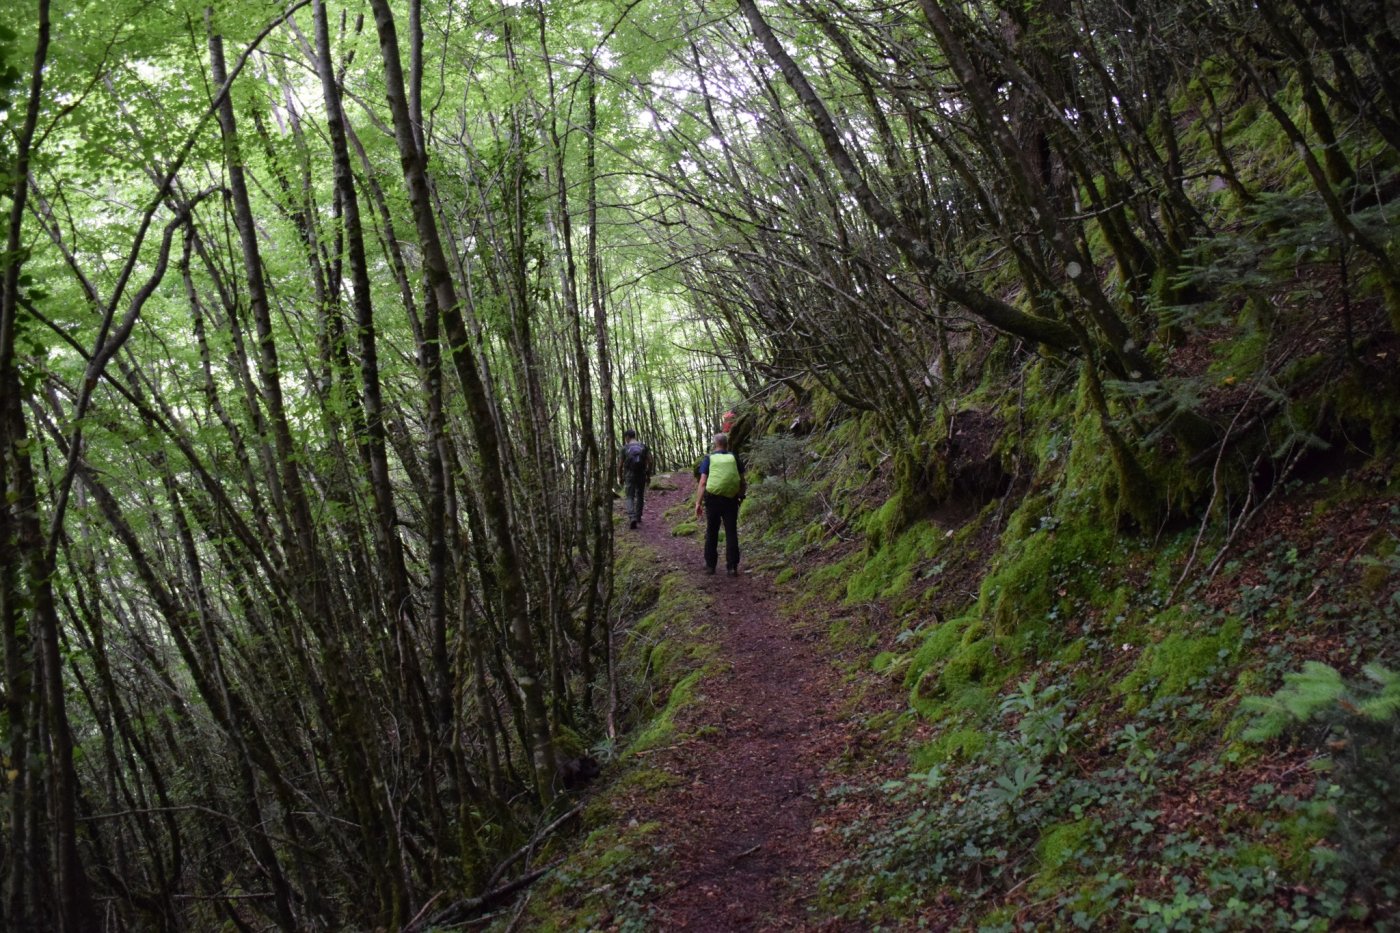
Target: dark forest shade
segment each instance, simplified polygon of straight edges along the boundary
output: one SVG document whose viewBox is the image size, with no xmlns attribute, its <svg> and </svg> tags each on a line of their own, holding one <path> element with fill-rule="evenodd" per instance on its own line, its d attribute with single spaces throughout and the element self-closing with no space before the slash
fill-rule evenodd
<svg viewBox="0 0 1400 933">
<path fill-rule="evenodd" d="M 221 3 L 204 10 L 37 0 L 0 7 L 0 173 L 7 215 L 0 295 L 1 898 L 14 929 L 129 929 L 406 927 L 436 895 L 477 896 L 563 795 L 586 751 L 632 721 L 618 646 L 624 593 L 614 593 L 612 495 L 620 426 L 635 425 L 664 467 L 689 468 L 729 407 L 748 425 L 861 430 L 880 454 L 838 468 L 891 480 L 896 492 L 877 532 L 894 535 L 961 484 L 959 425 L 996 425 L 1009 438 L 1040 417 L 1103 439 L 1104 525 L 1140 532 L 1216 516 L 1220 503 L 1294 471 L 1315 442 L 1344 436 L 1371 451 L 1394 439 L 1395 384 L 1365 351 L 1400 326 L 1395 199 L 1400 188 L 1400 46 L 1383 4 L 1079 3 L 739 3 L 741 17 L 700 4 L 370 2 L 362 5 Z M 1351 379 L 1374 404 L 1306 406 L 1303 393 Z M 988 379 L 1025 388 L 1001 411 L 959 407 Z M 1315 349 L 1285 360 L 1274 339 L 1306 312 Z M 1214 345 L 1211 369 L 1185 349 Z M 1311 310 L 1314 290 L 1344 297 Z"/>
</svg>

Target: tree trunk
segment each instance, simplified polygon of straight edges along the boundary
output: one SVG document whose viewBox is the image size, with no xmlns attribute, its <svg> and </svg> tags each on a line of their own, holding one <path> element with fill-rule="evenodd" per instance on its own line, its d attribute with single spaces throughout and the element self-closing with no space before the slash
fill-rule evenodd
<svg viewBox="0 0 1400 933">
<path fill-rule="evenodd" d="M 506 483 L 498 441 L 499 427 L 488 402 L 443 247 L 431 201 L 425 156 L 415 144 L 393 14 L 387 0 L 371 0 L 381 47 L 387 98 L 392 116 L 400 160 L 422 252 L 426 276 L 444 322 L 452 358 L 462 386 L 480 466 L 481 495 L 497 551 L 495 574 L 507 615 L 513 659 L 520 669 L 519 683 L 525 706 L 537 795 L 544 801 L 553 798 L 556 760 L 536 646 L 511 524 Z"/>
</svg>

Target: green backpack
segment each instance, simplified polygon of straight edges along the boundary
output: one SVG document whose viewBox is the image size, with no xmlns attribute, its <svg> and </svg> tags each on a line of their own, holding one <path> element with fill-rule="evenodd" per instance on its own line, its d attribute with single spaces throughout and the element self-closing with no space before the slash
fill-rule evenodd
<svg viewBox="0 0 1400 933">
<path fill-rule="evenodd" d="M 736 456 L 730 453 L 711 453 L 709 459 L 708 477 L 705 488 L 707 493 L 728 497 L 737 497 L 741 486 L 740 474 Z"/>
</svg>

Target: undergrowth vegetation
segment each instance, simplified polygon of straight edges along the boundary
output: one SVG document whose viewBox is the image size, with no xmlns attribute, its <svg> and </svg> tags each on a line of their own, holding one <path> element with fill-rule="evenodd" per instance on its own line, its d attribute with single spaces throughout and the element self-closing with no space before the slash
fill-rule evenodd
<svg viewBox="0 0 1400 933">
<path fill-rule="evenodd" d="M 1150 388 L 1067 380 L 1056 361 L 1001 361 L 970 383 L 930 429 L 931 465 L 910 474 L 868 418 L 813 392 L 811 434 L 758 438 L 751 458 L 766 474 L 744 514 L 764 527 L 764 546 L 784 578 L 800 581 L 800 611 L 829 614 L 837 642 L 864 645 L 869 671 L 907 690 L 908 714 L 930 731 L 908 750 L 908 774 L 876 786 L 849 779 L 828 791 L 830 808 L 857 797 L 873 805 L 844 827 L 850 857 L 827 872 L 818 910 L 867 925 L 901 927 L 918 918 L 996 929 L 1060 926 L 1160 929 L 1325 929 L 1344 922 L 1381 926 L 1393 922 L 1400 893 L 1397 847 L 1397 663 L 1400 659 L 1394 394 L 1381 383 L 1364 392 L 1359 359 L 1390 339 L 1378 331 L 1349 332 L 1343 345 L 1319 343 L 1301 308 L 1320 295 L 1308 269 L 1327 245 L 1306 232 L 1308 203 L 1255 205 L 1251 222 L 1291 232 L 1265 246 L 1245 229 L 1202 248 L 1177 291 L 1213 297 L 1182 308 L 1176 374 Z M 1141 401 L 1163 425 L 1179 410 L 1232 411 L 1229 430 L 1212 455 L 1191 454 L 1167 429 L 1148 435 L 1138 457 L 1148 489 L 1133 489 L 1096 391 L 1118 404 Z M 771 402 L 773 424 L 787 420 L 793 402 Z M 851 610 L 865 622 L 853 638 Z"/>
<path fill-rule="evenodd" d="M 512 929 L 527 915 L 530 929 L 549 931 L 609 929 L 630 933 L 652 929 L 650 903 L 662 885 L 659 876 L 672 858 L 668 845 L 659 838 L 659 823 L 624 819 L 626 811 L 674 789 L 675 776 L 651 764 L 647 753 L 682 740 L 677 715 L 697 700 L 704 680 L 714 671 L 715 647 L 705 621 L 710 602 L 683 573 L 658 574 L 641 547 L 626 537 L 619 538 L 618 584 L 627 635 L 618 652 L 620 694 L 617 707 L 630 715 L 619 726 L 618 740 L 605 740 L 593 749 L 609 776 L 603 792 L 588 795 L 580 810 L 581 831 L 575 840 L 553 840 L 539 852 L 539 861 L 549 861 L 553 869 L 537 891 L 497 917 L 493 928 Z"/>
<path fill-rule="evenodd" d="M 789 586 L 793 615 L 826 620 L 831 646 L 852 680 L 898 691 L 900 709 L 868 716 L 865 731 L 906 763 L 893 777 L 832 761 L 822 818 L 838 828 L 845 856 L 827 869 L 811 911 L 864 928 L 1309 929 L 1394 926 L 1399 903 L 1400 605 L 1397 336 L 1395 138 L 1370 112 L 1337 135 L 1313 66 L 1343 78 L 1359 59 L 1339 50 L 1326 67 L 1289 32 L 1293 21 L 1267 6 L 1223 7 L 1247 36 L 1285 40 L 1297 81 L 1225 39 L 1194 54 L 1135 98 L 1149 103 L 1132 142 L 1087 161 L 1088 138 L 1064 146 L 1062 172 L 987 191 L 943 217 L 950 274 L 921 249 L 928 230 L 903 227 L 922 174 L 855 190 L 880 239 L 856 274 L 815 248 L 786 255 L 785 225 L 825 223 L 784 192 L 751 252 L 706 250 L 691 270 L 717 293 L 745 296 L 717 308 L 744 369 L 740 451 L 753 469 L 742 517 L 750 560 Z M 754 4 L 740 6 L 834 159 L 847 145 Z M 946 173 L 971 182 L 983 156 L 1019 178 L 1004 135 L 971 121 Z M 1003 75 L 982 88 L 939 5 L 921 5 L 976 113 L 1001 93 Z M 868 104 L 895 90 L 865 68 L 861 49 L 902 33 L 887 23 L 835 48 Z M 1151 29 L 1065 31 L 1033 17 L 1017 25 L 1038 38 L 1146 36 Z M 1057 47 L 1055 56 L 1022 60 L 1016 82 L 1082 54 Z M 1045 125 L 1085 120 L 1078 96 L 1044 115 Z M 1059 229 L 1046 219 L 1039 181 L 1060 199 Z M 876 107 L 889 166 L 905 157 Z M 895 245 L 913 276 L 884 278 Z M 978 33 L 977 50 L 994 49 L 1005 24 Z M 1295 3 L 1300 22 L 1316 31 L 1322 14 Z M 897 41 L 870 60 L 904 56 Z M 1046 132 L 1045 169 L 1059 140 Z M 1149 161 L 1164 183 L 1143 184 Z"/>
<path fill-rule="evenodd" d="M 802 612 L 829 612 L 835 638 L 851 644 L 851 608 L 865 607 L 865 656 L 871 672 L 906 688 L 910 713 L 933 736 L 909 747 L 906 775 L 874 786 L 848 776 L 828 790 L 829 809 L 858 798 L 871 805 L 843 827 L 849 857 L 827 872 L 817 911 L 874 927 L 904 928 L 919 917 L 986 929 L 1017 929 L 1040 925 L 1158 929 L 1327 929 L 1343 921 L 1384 926 L 1395 913 L 1400 881 L 1394 862 L 1397 795 L 1397 665 L 1400 592 L 1394 462 L 1378 459 L 1364 469 L 1284 480 L 1246 536 L 1172 520 L 1148 533 L 1115 523 L 1114 477 L 1102 444 L 1066 433 L 1059 419 L 1047 418 L 1017 441 L 1038 463 L 1008 497 L 936 509 L 895 530 L 887 520 L 889 476 L 875 469 L 860 493 L 849 486 L 849 466 L 873 460 L 859 433 L 837 430 L 810 436 L 801 498 L 760 500 L 766 549 L 795 560 Z M 896 744 L 909 740 L 883 722 L 871 725 Z"/>
<path fill-rule="evenodd" d="M 1292 84 L 1259 101 L 1242 94 L 1222 112 L 1223 74 L 1209 67 L 1176 93 L 1185 161 L 1230 151 L 1249 155 L 1211 183 L 1191 182 L 1187 192 L 1211 228 L 1147 281 L 1114 281 L 1114 236 L 1092 231 L 1084 238 L 1122 305 L 1156 321 L 1142 361 L 1153 378 L 1008 342 L 946 346 L 933 367 L 938 400 L 919 422 L 896 425 L 820 381 L 758 398 L 751 458 L 763 474 L 744 516 L 763 528 L 763 549 L 803 614 L 829 617 L 832 641 L 862 659 L 850 676 L 879 678 L 908 696 L 901 728 L 883 718 L 867 728 L 908 755 L 905 774 L 879 783 L 846 774 L 828 792 L 828 811 L 846 814 L 847 859 L 829 869 L 816 910 L 868 927 L 1222 929 L 1389 927 L 1400 908 L 1400 692 L 1400 518 L 1394 281 L 1387 276 L 1396 246 L 1394 199 L 1354 197 L 1345 211 L 1277 130 L 1316 104 Z M 1388 153 L 1367 170 L 1394 178 Z"/>
</svg>

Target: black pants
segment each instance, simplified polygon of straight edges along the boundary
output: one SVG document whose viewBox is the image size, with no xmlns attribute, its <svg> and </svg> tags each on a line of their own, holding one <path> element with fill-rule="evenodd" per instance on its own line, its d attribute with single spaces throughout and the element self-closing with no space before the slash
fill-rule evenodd
<svg viewBox="0 0 1400 933">
<path fill-rule="evenodd" d="M 722 521 L 726 539 L 726 566 L 730 569 L 738 568 L 740 553 L 737 531 L 737 520 L 740 503 L 737 498 L 705 493 L 704 502 L 707 522 L 704 546 L 704 556 L 707 567 L 714 570 L 718 560 L 718 537 Z"/>
<path fill-rule="evenodd" d="M 646 489 L 648 482 L 647 478 L 643 476 L 627 476 L 625 483 L 625 493 L 629 520 L 633 523 L 639 522 L 642 516 Z"/>
</svg>

